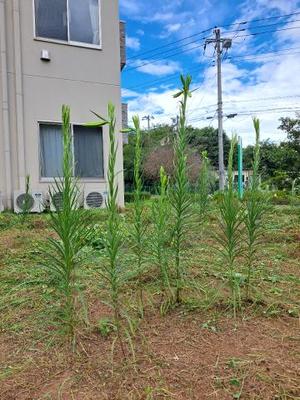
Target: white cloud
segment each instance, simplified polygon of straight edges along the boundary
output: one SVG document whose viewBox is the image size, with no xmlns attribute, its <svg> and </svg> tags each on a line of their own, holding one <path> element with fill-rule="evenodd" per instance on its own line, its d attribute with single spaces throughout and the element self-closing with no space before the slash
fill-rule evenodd
<svg viewBox="0 0 300 400">
<path fill-rule="evenodd" d="M 261 138 L 277 141 L 285 139 L 284 133 L 278 130 L 279 123 L 278 118 L 286 115 L 293 116 L 293 112 L 281 111 L 267 111 L 276 108 L 300 108 L 300 87 L 300 55 L 296 54 L 267 60 L 257 66 L 251 73 L 253 79 L 249 79 L 249 71 L 240 68 L 232 62 L 227 62 L 223 64 L 224 114 L 235 113 L 241 114 L 232 119 L 224 119 L 224 128 L 229 136 L 235 131 L 242 136 L 245 145 L 254 142 L 254 133 L 252 123 L 252 115 L 242 115 L 248 113 L 258 116 L 261 120 Z M 193 95 L 189 103 L 189 110 L 188 115 L 190 123 L 201 128 L 210 124 L 217 128 L 217 120 L 207 120 L 206 117 L 216 116 L 217 100 L 215 67 L 206 68 L 203 78 L 203 82 L 194 82 L 194 87 L 201 87 Z M 154 123 L 170 123 L 171 118 L 178 113 L 178 102 L 171 97 L 176 91 L 168 88 L 161 92 L 150 92 L 141 94 L 134 99 L 129 101 L 129 110 L 131 114 L 150 114 L 155 116 Z"/>
<path fill-rule="evenodd" d="M 137 51 L 139 50 L 141 46 L 140 39 L 135 37 L 131 37 L 127 36 L 126 39 L 126 43 L 127 47 L 133 50 Z"/>
<path fill-rule="evenodd" d="M 224 119 L 224 128 L 229 136 L 235 131 L 242 136 L 245 145 L 254 142 L 254 132 L 252 124 L 252 115 L 242 115 L 255 113 L 261 120 L 261 138 L 277 141 L 285 139 L 284 133 L 278 130 L 279 117 L 294 114 L 286 111 L 267 111 L 276 108 L 300 108 L 300 78 L 300 54 L 282 54 L 282 56 L 265 59 L 259 58 L 251 61 L 256 63 L 246 68 L 244 64 L 242 69 L 237 59 L 227 60 L 223 64 L 224 114 L 238 112 L 238 117 L 231 119 Z M 172 1 L 165 0 L 163 6 L 159 8 L 157 1 L 152 9 L 160 10 L 160 13 L 150 12 L 150 19 L 143 22 L 161 21 L 164 26 L 163 35 L 168 33 L 167 27 L 175 27 L 174 33 L 179 37 L 188 35 L 217 23 L 222 24 L 222 11 L 219 16 L 214 15 L 212 21 L 208 12 L 202 15 L 200 27 L 193 17 L 200 13 L 203 2 L 188 0 L 189 8 L 193 3 L 193 12 L 178 13 L 176 7 L 181 5 L 182 1 L 178 0 L 172 9 Z M 170 89 L 173 85 L 164 87 L 159 84 L 129 99 L 129 114 L 150 114 L 155 116 L 154 123 L 168 123 L 178 113 L 178 103 L 172 96 L 176 90 Z M 208 67 L 204 72 L 194 83 L 194 87 L 201 87 L 195 91 L 189 105 L 189 120 L 195 126 L 203 127 L 208 125 L 217 126 L 216 119 L 207 121 L 206 117 L 215 116 L 217 107 L 216 78 L 216 67 Z M 247 0 L 239 3 L 238 10 L 240 14 L 236 21 L 256 19 L 299 11 L 299 0 Z M 274 32 L 272 47 L 268 47 L 269 41 L 260 44 L 251 36 L 244 38 L 235 38 L 230 56 L 274 51 L 284 47 L 294 47 L 299 41 L 300 29 Z M 181 70 L 177 62 L 156 62 L 140 67 L 139 71 L 154 75 L 168 75 Z M 297 23 L 289 22 L 287 26 L 281 25 L 277 27 L 300 26 L 299 22 Z M 206 10 L 211 8 L 212 2 L 208 1 L 205 5 Z M 180 29 L 176 30 L 178 23 L 185 27 L 184 32 Z M 244 31 L 237 35 L 243 36 L 249 32 Z M 144 64 L 145 60 L 138 60 L 139 65 Z M 199 57 L 199 53 L 195 52 L 193 57 Z"/>
<path fill-rule="evenodd" d="M 173 24 L 169 24 L 165 26 L 165 29 L 159 36 L 160 39 L 164 39 L 169 37 L 171 35 L 179 31 L 182 25 L 180 24 L 182 23 L 175 23 Z"/>
<path fill-rule="evenodd" d="M 122 91 L 122 97 L 126 98 L 130 98 L 139 97 L 139 93 L 138 93 L 134 91 L 129 89 L 123 88 Z"/>
<path fill-rule="evenodd" d="M 179 23 L 175 23 L 177 24 L 170 24 L 166 26 L 166 29 L 169 30 L 167 31 L 171 33 L 176 32 L 181 28 L 181 24 Z"/>
<path fill-rule="evenodd" d="M 136 15 L 141 12 L 141 4 L 139 0 L 120 0 L 120 8 L 123 13 L 128 16 L 132 16 Z"/>
<path fill-rule="evenodd" d="M 151 62 L 151 60 L 137 60 L 130 64 L 134 67 L 139 67 L 138 71 L 143 73 L 152 75 L 157 76 L 162 76 L 171 74 L 181 70 L 180 64 L 178 62 L 172 61 L 155 61 Z"/>
</svg>

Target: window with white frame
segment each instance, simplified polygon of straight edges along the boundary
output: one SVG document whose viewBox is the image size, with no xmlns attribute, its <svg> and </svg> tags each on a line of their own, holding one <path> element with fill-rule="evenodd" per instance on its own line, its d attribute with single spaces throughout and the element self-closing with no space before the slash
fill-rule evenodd
<svg viewBox="0 0 300 400">
<path fill-rule="evenodd" d="M 97 46 L 100 46 L 100 14 L 99 10 L 100 0 L 34 0 L 35 10 L 35 31 L 36 37 L 62 41 L 70 43 L 78 43 Z"/>
<path fill-rule="evenodd" d="M 89 127 L 78 125 L 72 125 L 73 145 L 74 175 L 80 178 L 90 178 L 99 179 L 104 178 L 103 155 L 103 135 L 102 128 L 94 127 Z M 62 176 L 63 146 L 63 140 L 61 126 L 60 124 L 40 123 L 40 172 L 41 178 L 53 178 Z"/>
</svg>

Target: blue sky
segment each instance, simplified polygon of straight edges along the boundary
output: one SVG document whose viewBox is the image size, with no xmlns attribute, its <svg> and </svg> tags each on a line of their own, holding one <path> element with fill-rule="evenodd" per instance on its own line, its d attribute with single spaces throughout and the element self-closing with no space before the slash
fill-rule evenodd
<svg viewBox="0 0 300 400">
<path fill-rule="evenodd" d="M 277 142 L 285 137 L 277 129 L 279 116 L 293 116 L 292 110 L 300 107 L 300 0 L 150 0 L 120 0 L 120 17 L 127 22 L 127 51 L 128 63 L 122 74 L 123 100 L 128 102 L 130 115 L 137 114 L 141 117 L 150 114 L 154 116 L 153 123 L 169 123 L 177 113 L 178 103 L 171 97 L 177 87 L 180 73 L 190 73 L 193 77 L 193 88 L 197 89 L 193 94 L 189 107 L 189 122 L 195 126 L 216 125 L 216 68 L 214 64 L 213 47 L 208 45 L 204 54 L 203 44 L 206 37 L 212 37 L 212 27 L 217 26 L 221 27 L 223 37 L 233 38 L 232 47 L 223 57 L 224 114 L 239 113 L 235 119 L 225 119 L 224 128 L 229 135 L 234 131 L 242 136 L 245 144 L 252 143 L 254 138 L 251 122 L 252 114 L 260 117 L 262 124 L 262 139 L 270 138 Z M 299 12 L 286 18 L 269 18 Z M 237 24 L 241 21 L 248 21 L 247 24 Z M 265 31 L 274 31 L 264 34 L 259 33 Z"/>
</svg>

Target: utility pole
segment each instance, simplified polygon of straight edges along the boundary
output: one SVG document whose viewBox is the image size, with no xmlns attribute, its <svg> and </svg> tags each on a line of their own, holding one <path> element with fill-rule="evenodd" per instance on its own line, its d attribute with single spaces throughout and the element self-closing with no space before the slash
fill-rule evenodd
<svg viewBox="0 0 300 400">
<path fill-rule="evenodd" d="M 171 118 L 172 124 L 173 129 L 176 131 L 178 131 L 179 121 L 179 117 L 178 115 L 175 117 Z"/>
<path fill-rule="evenodd" d="M 219 28 L 214 29 L 215 39 L 207 39 L 205 42 L 205 49 L 208 44 L 215 43 L 215 47 L 217 70 L 217 78 L 218 100 L 218 106 L 217 110 L 218 116 L 218 153 L 219 175 L 219 188 L 222 192 L 225 187 L 225 178 L 224 155 L 223 130 L 223 111 L 222 88 L 222 56 L 223 50 L 227 51 L 232 45 L 232 40 L 227 38 L 221 38 L 221 33 Z"/>
<path fill-rule="evenodd" d="M 148 131 L 149 131 L 151 126 L 150 125 L 151 118 L 153 121 L 154 117 L 151 115 L 147 115 L 143 117 L 142 120 L 146 120 L 148 121 L 147 126 L 148 124 Z"/>
</svg>

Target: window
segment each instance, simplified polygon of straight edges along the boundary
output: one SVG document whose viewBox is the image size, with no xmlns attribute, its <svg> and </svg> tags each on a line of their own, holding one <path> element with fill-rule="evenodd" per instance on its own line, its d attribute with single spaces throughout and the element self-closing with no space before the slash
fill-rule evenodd
<svg viewBox="0 0 300 400">
<path fill-rule="evenodd" d="M 103 139 L 102 128 L 87 127 L 78 125 L 72 125 L 73 143 L 73 150 L 74 168 L 75 176 L 82 178 L 95 178 L 97 179 L 104 178 L 103 155 Z M 40 123 L 40 172 L 42 178 L 47 178 L 62 177 L 63 146 L 63 139 L 60 124 L 50 124 Z"/>
<path fill-rule="evenodd" d="M 100 45 L 99 14 L 99 0 L 35 0 L 35 14 L 36 36 L 44 38 L 65 41 L 71 43 L 81 43 L 98 46 Z"/>
<path fill-rule="evenodd" d="M 60 125 L 46 124 L 40 124 L 40 155 L 41 177 L 47 178 L 50 177 L 58 177 L 62 176 L 62 160 L 63 148 L 61 127 Z"/>
<path fill-rule="evenodd" d="M 74 148 L 75 170 L 75 175 L 79 177 L 86 178 L 100 178 L 104 176 L 103 169 L 103 147 L 102 132 L 103 131 L 99 132 L 99 128 L 94 128 L 79 126 L 73 126 L 74 138 Z"/>
</svg>

